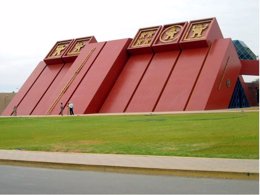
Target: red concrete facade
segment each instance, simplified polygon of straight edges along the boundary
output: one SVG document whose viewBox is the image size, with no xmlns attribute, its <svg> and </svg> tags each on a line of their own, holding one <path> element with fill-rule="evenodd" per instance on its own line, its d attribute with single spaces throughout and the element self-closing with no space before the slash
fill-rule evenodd
<svg viewBox="0 0 260 195">
<path fill-rule="evenodd" d="M 102 42 L 97 42 L 94 36 L 57 42 L 44 59 L 36 68 L 10 103 L 2 115 L 12 115 L 13 109 L 16 105 L 18 115 L 56 115 L 60 113 L 60 103 L 67 104 L 73 101 L 75 114 L 100 113 L 146 112 L 198 110 L 219 109 L 228 108 L 238 78 L 242 82 L 240 74 L 258 75 L 259 68 L 258 61 L 240 61 L 231 40 L 223 38 L 221 31 L 215 18 L 198 20 L 145 28 L 141 28 L 133 39 L 125 39 Z M 248 90 L 244 92 L 249 95 Z"/>
<path fill-rule="evenodd" d="M 259 74 L 259 61 L 257 60 L 241 60 L 242 67 L 240 73 L 241 75 L 245 75 L 258 76 Z"/>
</svg>

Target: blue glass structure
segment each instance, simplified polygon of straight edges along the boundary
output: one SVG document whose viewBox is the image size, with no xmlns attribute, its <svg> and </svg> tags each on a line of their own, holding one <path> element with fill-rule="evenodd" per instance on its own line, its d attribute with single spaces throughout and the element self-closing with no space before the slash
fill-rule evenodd
<svg viewBox="0 0 260 195">
<path fill-rule="evenodd" d="M 234 90 L 229 106 L 229 108 L 239 108 L 248 107 L 250 106 L 244 91 L 242 86 L 239 80 L 240 79 L 238 79 L 235 86 Z"/>
<path fill-rule="evenodd" d="M 236 49 L 237 53 L 239 57 L 239 59 L 244 60 L 256 60 L 257 58 L 256 56 L 243 41 L 237 40 L 233 40 L 233 43 Z"/>
</svg>

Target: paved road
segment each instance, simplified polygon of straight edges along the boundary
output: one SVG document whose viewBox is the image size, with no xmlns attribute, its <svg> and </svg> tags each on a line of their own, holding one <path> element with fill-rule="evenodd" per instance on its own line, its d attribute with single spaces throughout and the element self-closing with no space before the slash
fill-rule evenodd
<svg viewBox="0 0 260 195">
<path fill-rule="evenodd" d="M 132 174 L 110 173 L 86 171 L 39 168 L 38 168 L 0 165 L 0 194 L 8 194 L 12 193 L 27 194 L 53 194 L 57 193 L 62 194 L 90 193 L 92 194 L 96 193 L 101 194 L 107 193 L 112 194 L 133 194 L 137 193 L 142 194 L 162 194 L 166 193 L 171 194 L 175 193 L 204 194 L 258 194 L 259 188 L 258 181 L 242 180 L 209 179 L 201 178 L 192 178 L 168 176 L 138 175 Z"/>
</svg>

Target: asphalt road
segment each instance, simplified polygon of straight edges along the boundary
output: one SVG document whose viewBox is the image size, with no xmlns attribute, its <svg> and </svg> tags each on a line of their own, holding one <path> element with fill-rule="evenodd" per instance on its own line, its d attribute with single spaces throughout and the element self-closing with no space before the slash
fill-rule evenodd
<svg viewBox="0 0 260 195">
<path fill-rule="evenodd" d="M 161 176 L 147 175 L 129 174 L 98 172 L 89 171 L 69 170 L 56 169 L 38 168 L 0 165 L 0 194 L 12 194 L 16 193 L 23 194 L 86 194 L 126 194 L 166 194 L 231 194 L 258 194 L 259 188 L 258 181 L 239 180 L 214 179 L 181 177 L 169 176 Z"/>
</svg>

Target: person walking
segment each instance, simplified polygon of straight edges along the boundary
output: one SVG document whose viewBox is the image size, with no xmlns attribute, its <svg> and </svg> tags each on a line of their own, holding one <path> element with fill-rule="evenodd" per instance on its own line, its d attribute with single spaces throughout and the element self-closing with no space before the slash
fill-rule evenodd
<svg viewBox="0 0 260 195">
<path fill-rule="evenodd" d="M 12 116 L 17 116 L 17 106 L 15 106 L 14 105 L 13 110 Z"/>
<path fill-rule="evenodd" d="M 59 115 L 63 116 L 63 114 L 64 106 L 62 102 L 61 101 L 60 107 L 60 111 Z"/>
<path fill-rule="evenodd" d="M 70 102 L 68 106 L 69 106 L 70 115 L 74 115 L 74 109 L 73 111 L 74 107 L 74 106 L 72 102 Z"/>
</svg>

